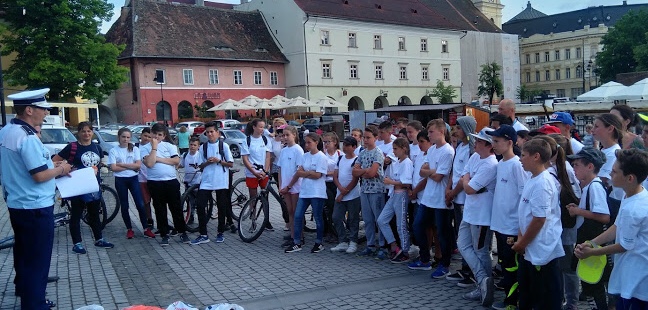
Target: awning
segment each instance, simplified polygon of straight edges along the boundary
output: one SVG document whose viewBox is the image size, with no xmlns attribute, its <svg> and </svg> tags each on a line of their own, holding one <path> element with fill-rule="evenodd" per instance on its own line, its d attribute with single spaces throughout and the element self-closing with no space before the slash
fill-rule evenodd
<svg viewBox="0 0 648 310">
<path fill-rule="evenodd" d="M 364 113 L 377 112 L 401 112 L 422 111 L 426 111 L 445 110 L 452 109 L 463 106 L 465 104 L 434 104 L 430 105 L 417 105 L 395 106 L 391 106 L 377 109 L 369 110 L 365 110 Z"/>
<path fill-rule="evenodd" d="M 54 102 L 48 101 L 53 107 L 62 108 L 80 108 L 84 109 L 89 108 L 97 109 L 99 104 L 87 102 L 83 103 L 72 103 L 58 102 Z M 13 106 L 13 101 L 11 100 L 5 100 L 5 106 L 10 107 L 8 106 Z"/>
</svg>

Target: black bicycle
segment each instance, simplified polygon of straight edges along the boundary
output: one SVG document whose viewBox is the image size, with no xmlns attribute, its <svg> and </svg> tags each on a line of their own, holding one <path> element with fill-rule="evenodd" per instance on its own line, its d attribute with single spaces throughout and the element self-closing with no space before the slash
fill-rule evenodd
<svg viewBox="0 0 648 310">
<path fill-rule="evenodd" d="M 107 185 L 101 183 L 100 187 L 101 195 L 101 200 L 99 212 L 100 220 L 102 229 L 116 217 L 120 209 L 120 203 L 116 191 Z M 56 189 L 55 198 L 55 210 L 61 210 L 70 214 L 71 212 L 71 201 L 67 198 L 62 198 L 58 189 Z M 88 210 L 84 209 L 81 218 L 84 223 L 88 224 L 87 211 Z M 66 216 L 65 218 L 62 218 L 58 221 L 65 221 L 65 224 L 59 224 L 58 226 L 66 225 L 70 218 Z"/>
</svg>

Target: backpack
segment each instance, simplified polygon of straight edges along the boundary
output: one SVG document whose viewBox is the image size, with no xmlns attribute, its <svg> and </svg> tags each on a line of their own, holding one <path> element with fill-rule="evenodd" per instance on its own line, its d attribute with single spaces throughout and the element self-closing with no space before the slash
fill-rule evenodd
<svg viewBox="0 0 648 310">
<path fill-rule="evenodd" d="M 341 160 L 341 159 L 346 155 L 340 155 L 337 162 L 337 163 L 338 168 Z M 358 158 L 358 157 L 357 155 L 351 165 L 352 169 L 354 165 L 355 165 Z"/>
<path fill-rule="evenodd" d="M 218 145 L 218 151 L 219 153 L 222 157 L 224 160 L 224 143 L 223 139 L 218 139 L 217 143 Z M 203 150 L 203 158 L 207 159 L 207 151 L 208 141 L 203 143 L 202 142 L 201 146 Z M 222 168 L 224 172 L 226 171 L 225 166 L 221 165 Z M 184 156 L 186 157 L 186 152 Z"/>
<path fill-rule="evenodd" d="M 561 213 L 561 223 L 563 228 L 571 228 L 575 227 L 576 223 L 576 217 L 572 217 L 567 209 L 567 206 L 572 203 L 579 205 L 579 198 L 569 195 L 568 191 L 561 186 L 561 190 L 559 194 L 559 205 Z M 554 173 L 550 173 L 555 179 L 559 180 L 558 176 Z"/>
<path fill-rule="evenodd" d="M 247 136 L 246 138 L 246 142 L 249 149 L 251 142 L 251 136 Z M 262 138 L 265 146 L 266 144 L 267 146 L 268 142 L 267 137 L 264 135 L 262 135 Z"/>
<path fill-rule="evenodd" d="M 76 155 L 78 147 L 78 142 L 75 141 L 70 143 L 71 147 L 67 162 L 73 164 L 75 155 Z"/>
<path fill-rule="evenodd" d="M 605 224 L 600 223 L 590 219 L 584 218 L 583 224 L 581 226 L 578 230 L 577 235 L 577 243 L 582 243 L 588 240 L 593 239 L 602 233 L 603 233 Z M 586 210 L 591 211 L 590 204 L 590 197 L 589 192 L 591 191 L 591 187 L 596 183 L 600 184 L 607 193 L 607 190 L 604 185 L 601 181 L 594 181 L 589 185 L 586 200 Z"/>
</svg>

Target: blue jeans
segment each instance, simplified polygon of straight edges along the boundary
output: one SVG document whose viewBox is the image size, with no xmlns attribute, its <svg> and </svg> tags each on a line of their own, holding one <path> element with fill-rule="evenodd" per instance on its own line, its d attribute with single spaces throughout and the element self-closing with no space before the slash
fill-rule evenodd
<svg viewBox="0 0 648 310">
<path fill-rule="evenodd" d="M 457 243 L 461 254 L 471 269 L 478 284 L 484 279 L 491 276 L 492 270 L 492 260 L 490 254 L 490 247 L 492 240 L 492 233 L 489 226 L 485 226 L 473 225 L 466 222 L 462 221 L 460 225 Z"/>
<path fill-rule="evenodd" d="M 313 214 L 316 224 L 316 241 L 314 242 L 321 244 L 323 239 L 324 229 L 323 210 L 326 198 L 299 198 L 296 208 L 294 218 L 294 244 L 301 244 L 302 233 L 304 224 L 303 222 L 306 209 L 310 205 L 312 209 Z"/>
<path fill-rule="evenodd" d="M 376 225 L 378 218 L 384 207 L 384 193 L 360 193 L 362 218 L 365 224 L 365 234 L 367 238 L 367 247 L 382 246 L 384 243 L 384 235 L 379 231 L 378 243 L 376 243 Z"/>
<path fill-rule="evenodd" d="M 138 176 L 133 176 L 131 177 L 115 177 L 115 187 L 120 201 L 122 217 L 127 229 L 132 229 L 131 219 L 129 213 L 129 207 L 128 192 L 130 191 L 137 209 L 142 227 L 143 230 L 147 229 L 147 216 L 144 209 L 143 197 L 141 191 Z"/>
</svg>

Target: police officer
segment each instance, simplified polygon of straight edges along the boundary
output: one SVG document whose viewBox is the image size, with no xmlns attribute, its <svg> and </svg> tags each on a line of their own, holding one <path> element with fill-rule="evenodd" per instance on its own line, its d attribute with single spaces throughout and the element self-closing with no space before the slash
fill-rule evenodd
<svg viewBox="0 0 648 310">
<path fill-rule="evenodd" d="M 49 152 L 39 140 L 35 127 L 41 126 L 51 107 L 44 96 L 50 89 L 46 89 L 27 91 L 8 96 L 13 102 L 17 117 L 0 131 L 0 164 L 2 175 L 3 192 L 9 211 L 11 224 L 15 234 L 14 257 L 14 267 L 16 271 L 16 295 L 21 296 L 21 309 L 48 309 L 51 304 L 44 298 L 52 252 L 54 232 L 53 211 L 55 188 L 54 178 L 61 175 L 67 175 L 72 167 L 65 162 L 52 163 Z"/>
</svg>

